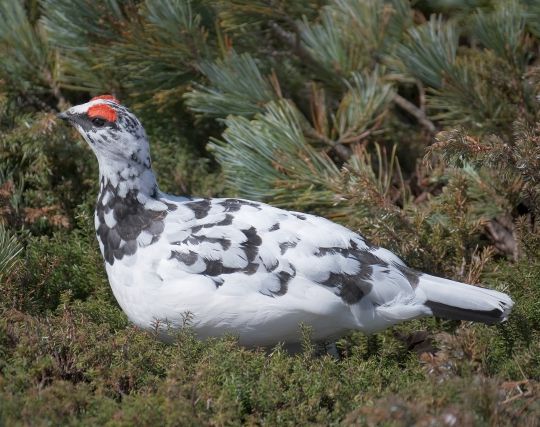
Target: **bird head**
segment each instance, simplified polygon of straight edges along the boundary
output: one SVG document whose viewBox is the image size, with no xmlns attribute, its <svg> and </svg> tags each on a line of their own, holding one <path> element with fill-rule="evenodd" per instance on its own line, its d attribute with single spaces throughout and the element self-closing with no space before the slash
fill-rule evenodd
<svg viewBox="0 0 540 427">
<path fill-rule="evenodd" d="M 109 178 L 117 180 L 129 180 L 140 176 L 147 170 L 151 170 L 151 163 L 148 142 L 145 131 L 139 120 L 125 107 L 120 104 L 118 100 L 111 95 L 102 95 L 93 98 L 87 103 L 71 107 L 57 116 L 72 124 L 84 138 L 94 152 L 99 162 L 101 174 Z"/>
</svg>

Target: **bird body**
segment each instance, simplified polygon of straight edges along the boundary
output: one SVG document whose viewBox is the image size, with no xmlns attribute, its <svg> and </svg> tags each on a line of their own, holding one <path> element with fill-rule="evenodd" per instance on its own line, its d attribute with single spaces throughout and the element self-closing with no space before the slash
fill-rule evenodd
<svg viewBox="0 0 540 427">
<path fill-rule="evenodd" d="M 301 339 L 301 324 L 310 326 L 315 340 L 332 339 L 353 328 L 370 333 L 410 319 L 432 315 L 455 319 L 474 320 L 490 324 L 506 320 L 514 302 L 506 294 L 427 275 L 408 267 L 392 252 L 370 244 L 360 235 L 342 226 L 317 216 L 283 210 L 259 202 L 230 198 L 209 199 L 173 196 L 160 192 L 152 169 L 146 135 L 138 119 L 112 97 L 104 96 L 70 109 L 60 116 L 74 124 L 96 154 L 100 167 L 100 189 L 95 212 L 96 233 L 112 290 L 119 304 L 131 321 L 142 328 L 159 330 L 164 339 L 173 331 L 188 323 L 201 339 L 231 333 L 237 335 L 240 343 L 249 346 L 265 346 L 280 342 L 295 343 Z"/>
</svg>

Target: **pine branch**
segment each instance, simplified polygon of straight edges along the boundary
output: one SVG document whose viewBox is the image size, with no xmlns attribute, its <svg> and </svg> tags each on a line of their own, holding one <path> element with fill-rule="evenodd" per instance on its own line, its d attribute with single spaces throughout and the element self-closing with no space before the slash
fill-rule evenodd
<svg viewBox="0 0 540 427">
<path fill-rule="evenodd" d="M 343 95 L 334 117 L 334 123 L 335 131 L 338 135 L 337 142 L 349 144 L 362 139 L 371 133 L 371 130 L 381 122 L 382 118 L 387 111 L 388 106 L 393 94 L 392 86 L 382 81 L 379 68 L 377 68 L 371 73 L 367 73 L 353 72 L 345 82 L 348 89 Z"/>
<path fill-rule="evenodd" d="M 326 71 L 321 65 L 301 43 L 298 34 L 294 34 L 286 30 L 276 22 L 272 21 L 270 25 L 274 32 L 281 41 L 289 45 L 298 58 L 312 67 L 318 70 L 324 69 Z M 351 151 L 348 147 L 323 135 L 311 128 L 307 130 L 309 136 L 323 142 L 333 148 L 340 157 L 341 159 L 346 160 L 350 157 Z"/>
<path fill-rule="evenodd" d="M 298 32 L 294 34 L 286 30 L 275 21 L 270 22 L 270 26 L 281 41 L 289 45 L 298 57 L 305 63 L 309 64 L 312 68 L 319 69 L 323 68 L 318 61 L 313 58 L 311 54 L 302 44 L 298 35 Z M 346 160 L 350 157 L 351 153 L 350 149 L 342 144 L 332 140 L 326 136 L 322 135 L 311 128 L 307 130 L 309 136 L 318 140 L 322 141 L 334 149 L 341 159 Z"/>
<path fill-rule="evenodd" d="M 492 12 L 487 13 L 480 9 L 474 14 L 472 22 L 473 33 L 480 41 L 484 46 L 494 51 L 499 57 L 504 58 L 517 69 L 522 70 L 528 58 L 524 55 L 526 49 L 526 40 L 524 40 L 525 30 L 525 12 L 521 4 L 516 0 L 505 0 L 507 1 L 497 3 L 495 8 Z"/>
<path fill-rule="evenodd" d="M 525 10 L 524 15 L 528 29 L 538 38 L 540 38 L 540 3 L 536 1 L 531 1 L 524 4 Z"/>
<path fill-rule="evenodd" d="M 53 95 L 61 103 L 63 99 L 58 86 L 57 72 L 59 68 L 58 57 L 48 42 L 39 22 L 31 22 L 22 3 L 16 0 L 6 0 L 0 3 L 0 55 L 2 59 L 0 63 L 0 77 L 8 81 L 10 90 L 28 99 L 25 92 L 33 92 L 31 97 Z"/>
<path fill-rule="evenodd" d="M 214 61 L 202 61 L 199 66 L 201 71 L 209 81 L 208 86 L 196 85 L 194 90 L 185 94 L 186 103 L 192 111 L 211 117 L 226 117 L 231 114 L 250 117 L 264 110 L 264 106 L 270 101 L 278 99 L 276 80 L 273 85 L 269 78 L 263 76 L 256 61 L 247 53 L 239 55 L 232 51 L 225 59 Z"/>
<path fill-rule="evenodd" d="M 16 264 L 18 256 L 22 250 L 22 247 L 17 240 L 15 236 L 11 234 L 0 224 L 0 280 L 5 279 Z"/>
<path fill-rule="evenodd" d="M 301 43 L 298 33 L 294 34 L 286 30 L 276 22 L 272 21 L 269 25 L 279 39 L 290 46 L 298 57 L 304 63 L 317 70 L 321 70 L 322 66 Z M 417 107 L 412 103 L 396 93 L 393 98 L 393 102 L 401 108 L 406 111 L 418 120 L 418 122 L 432 134 L 436 133 L 436 128 L 432 121 L 430 121 L 424 111 Z M 350 152 L 341 144 L 329 140 L 325 142 L 335 148 L 341 158 L 346 158 L 350 157 Z"/>
<path fill-rule="evenodd" d="M 443 21 L 441 16 L 432 15 L 429 21 L 419 26 L 412 28 L 407 31 L 407 39 L 397 47 L 394 57 L 401 62 L 407 73 L 413 76 L 432 88 L 439 88 L 442 86 L 444 77 L 452 72 L 453 67 L 456 57 L 459 38 L 459 34 L 456 27 L 452 23 Z"/>
<path fill-rule="evenodd" d="M 230 116 L 225 122 L 227 127 L 223 135 L 225 141 L 213 140 L 210 146 L 222 166 L 228 184 L 242 195 L 250 198 L 268 200 L 284 205 L 316 204 L 335 197 L 328 188 L 328 182 L 339 175 L 339 168 L 323 153 L 319 153 L 307 142 L 302 115 L 289 101 L 282 101 L 268 103 L 265 114 L 259 114 L 251 121 L 241 117 Z"/>
</svg>

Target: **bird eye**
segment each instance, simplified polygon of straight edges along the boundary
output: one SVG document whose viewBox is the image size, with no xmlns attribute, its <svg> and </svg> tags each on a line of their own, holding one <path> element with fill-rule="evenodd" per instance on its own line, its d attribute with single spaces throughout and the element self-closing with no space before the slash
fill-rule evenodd
<svg viewBox="0 0 540 427">
<path fill-rule="evenodd" d="M 98 127 L 102 127 L 106 122 L 106 120 L 102 118 L 98 117 L 96 117 L 91 120 L 91 121 L 94 126 Z"/>
</svg>

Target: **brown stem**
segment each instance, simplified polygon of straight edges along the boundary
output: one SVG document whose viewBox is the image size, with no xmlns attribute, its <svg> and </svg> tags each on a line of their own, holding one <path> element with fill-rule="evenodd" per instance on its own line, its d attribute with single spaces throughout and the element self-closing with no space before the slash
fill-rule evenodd
<svg viewBox="0 0 540 427">
<path fill-rule="evenodd" d="M 373 130 L 369 129 L 365 131 L 358 135 L 352 136 L 348 136 L 344 138 L 340 138 L 340 142 L 346 144 L 351 144 L 359 142 L 370 135 L 372 135 L 371 134 Z"/>
<path fill-rule="evenodd" d="M 310 137 L 318 140 L 323 142 L 328 145 L 334 149 L 341 159 L 345 161 L 349 159 L 352 153 L 349 148 L 337 142 L 318 132 L 312 128 L 306 128 L 305 131 L 306 135 Z"/>
<path fill-rule="evenodd" d="M 425 128 L 432 134 L 436 133 L 436 128 L 432 121 L 428 119 L 424 111 L 406 99 L 396 93 L 393 99 L 394 103 L 417 119 L 420 124 Z"/>
</svg>

